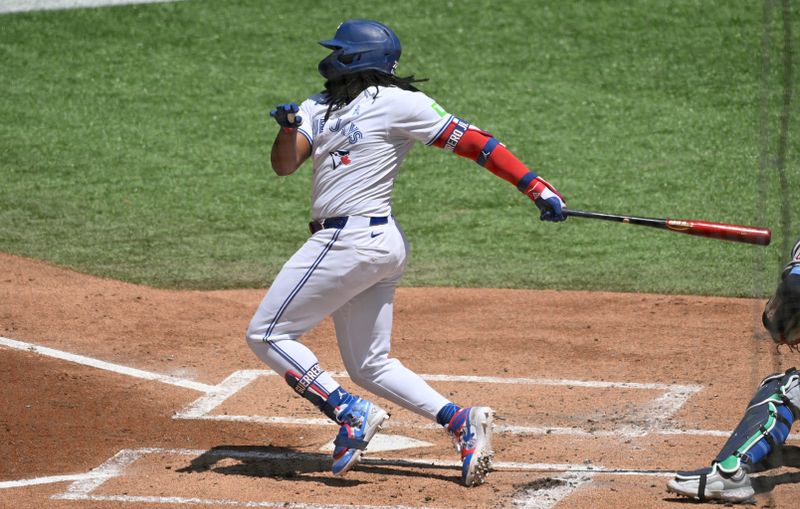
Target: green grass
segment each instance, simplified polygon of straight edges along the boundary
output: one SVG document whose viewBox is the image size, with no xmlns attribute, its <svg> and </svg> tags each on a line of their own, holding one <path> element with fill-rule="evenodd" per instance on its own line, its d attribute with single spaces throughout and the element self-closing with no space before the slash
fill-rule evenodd
<svg viewBox="0 0 800 509">
<path fill-rule="evenodd" d="M 276 103 L 301 100 L 322 87 L 315 65 L 326 53 L 315 41 L 332 36 L 339 21 L 352 17 L 378 18 L 396 29 L 405 47 L 399 73 L 431 78 L 420 87 L 451 112 L 493 133 L 523 160 L 558 187 L 571 207 L 658 217 L 693 218 L 772 227 L 774 243 L 767 248 L 702 239 L 643 228 L 573 219 L 563 224 L 541 223 L 534 206 L 511 186 L 469 161 L 420 145 L 407 160 L 395 187 L 394 211 L 412 243 L 412 257 L 404 285 L 551 288 L 762 296 L 769 292 L 800 223 L 797 206 L 784 218 L 779 168 L 786 173 L 791 191 L 800 185 L 797 94 L 800 69 L 796 37 L 788 57 L 794 68 L 785 160 L 778 163 L 784 96 L 784 44 L 780 13 L 753 2 L 639 1 L 372 2 L 367 6 L 253 0 L 220 2 L 194 0 L 180 3 L 0 15 L 0 249 L 90 273 L 160 287 L 193 288 L 265 287 L 307 235 L 310 164 L 288 179 L 273 175 L 267 157 L 277 128 L 266 114 Z"/>
</svg>

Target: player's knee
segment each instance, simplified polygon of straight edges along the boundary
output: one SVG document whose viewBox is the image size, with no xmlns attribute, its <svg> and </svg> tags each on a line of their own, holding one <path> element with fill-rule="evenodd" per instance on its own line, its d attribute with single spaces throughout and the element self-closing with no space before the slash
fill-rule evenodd
<svg viewBox="0 0 800 509">
<path fill-rule="evenodd" d="M 259 332 L 258 328 L 253 326 L 252 321 L 247 328 L 247 332 L 244 333 L 244 338 L 248 343 L 252 343 L 254 341 L 260 341 L 264 338 L 264 334 Z"/>
<path fill-rule="evenodd" d="M 352 367 L 346 367 L 347 372 L 352 382 L 360 387 L 369 389 L 369 385 L 375 381 L 368 373 Z"/>
<path fill-rule="evenodd" d="M 271 366 L 270 362 L 271 362 L 269 351 L 270 351 L 270 339 L 263 326 L 259 324 L 251 322 L 245 334 L 244 340 L 252 352 L 261 360 Z"/>
<path fill-rule="evenodd" d="M 245 338 L 248 344 L 264 342 L 267 338 L 267 334 L 268 324 L 266 324 L 261 320 L 257 319 L 257 316 L 254 316 L 249 323 L 245 334 Z"/>
<path fill-rule="evenodd" d="M 252 352 L 263 361 L 266 362 L 267 351 L 268 346 L 265 342 L 261 340 L 261 335 L 252 331 L 249 328 L 245 335 L 245 341 Z"/>
<path fill-rule="evenodd" d="M 786 382 L 785 380 L 783 399 L 785 403 L 791 410 L 794 416 L 795 420 L 800 418 L 800 373 L 793 367 L 786 371 Z"/>
<path fill-rule="evenodd" d="M 768 376 L 762 381 L 756 394 L 748 407 L 753 407 L 769 400 L 773 401 L 778 406 L 785 406 L 790 410 L 792 417 L 790 424 L 800 416 L 800 373 L 794 366 L 781 373 L 776 373 Z"/>
<path fill-rule="evenodd" d="M 360 363 L 351 364 L 346 366 L 349 375 L 354 383 L 362 387 L 367 388 L 372 384 L 378 383 L 381 377 L 388 372 L 401 363 L 398 360 L 387 356 L 380 356 L 367 359 Z"/>
</svg>

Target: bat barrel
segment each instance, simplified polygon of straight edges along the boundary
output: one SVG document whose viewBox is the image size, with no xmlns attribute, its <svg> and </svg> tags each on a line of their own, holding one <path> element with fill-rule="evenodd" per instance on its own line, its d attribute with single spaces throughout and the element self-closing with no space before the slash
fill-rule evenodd
<svg viewBox="0 0 800 509">
<path fill-rule="evenodd" d="M 746 226 L 695 220 L 672 220 L 666 219 L 666 227 L 671 230 L 684 232 L 693 235 L 717 239 L 733 241 L 765 246 L 770 244 L 771 238 L 771 232 L 769 229 Z"/>
<path fill-rule="evenodd" d="M 697 220 L 677 220 L 631 216 L 570 209 L 565 209 L 564 214 L 568 216 L 619 222 L 668 230 L 695 236 L 753 244 L 765 246 L 770 244 L 771 234 L 770 229 Z"/>
</svg>

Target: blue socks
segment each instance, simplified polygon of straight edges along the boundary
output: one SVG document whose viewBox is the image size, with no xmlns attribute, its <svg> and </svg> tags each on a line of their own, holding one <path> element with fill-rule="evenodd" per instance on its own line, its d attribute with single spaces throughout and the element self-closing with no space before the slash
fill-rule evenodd
<svg viewBox="0 0 800 509">
<path fill-rule="evenodd" d="M 345 407 L 358 400 L 358 397 L 351 394 L 341 387 L 338 387 L 335 391 L 331 392 L 328 398 L 322 406 L 322 410 L 328 417 L 337 422 L 336 414 L 336 410 L 341 407 Z M 442 426 L 447 426 L 453 417 L 461 408 L 453 403 L 448 403 L 440 409 L 436 416 L 436 422 Z"/>
<path fill-rule="evenodd" d="M 324 413 L 331 419 L 338 423 L 339 422 L 337 418 L 336 411 L 339 407 L 346 407 L 357 400 L 359 398 L 351 394 L 340 386 L 335 391 L 331 392 L 327 400 L 323 404 L 321 408 Z"/>
<path fill-rule="evenodd" d="M 447 426 L 452 418 L 461 408 L 453 403 L 447 403 L 437 414 L 436 419 L 437 423 L 443 426 Z"/>
</svg>

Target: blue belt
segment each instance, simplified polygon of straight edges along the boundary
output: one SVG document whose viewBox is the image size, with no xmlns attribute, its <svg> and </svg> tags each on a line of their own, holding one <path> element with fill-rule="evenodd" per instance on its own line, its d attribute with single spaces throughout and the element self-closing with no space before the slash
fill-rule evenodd
<svg viewBox="0 0 800 509">
<path fill-rule="evenodd" d="M 331 228 L 336 229 L 340 229 L 344 228 L 348 221 L 349 217 L 347 216 L 328 218 L 319 221 L 311 221 L 309 224 L 309 229 L 312 235 L 313 234 L 323 229 L 327 229 Z M 388 223 L 388 216 L 383 216 L 379 217 L 369 217 L 369 226 L 374 226 L 386 224 Z"/>
</svg>

